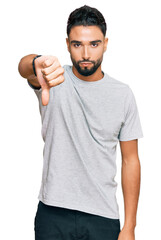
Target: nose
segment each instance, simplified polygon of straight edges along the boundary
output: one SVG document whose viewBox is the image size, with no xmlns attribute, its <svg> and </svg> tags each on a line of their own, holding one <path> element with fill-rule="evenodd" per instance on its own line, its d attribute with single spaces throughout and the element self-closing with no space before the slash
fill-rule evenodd
<svg viewBox="0 0 161 240">
<path fill-rule="evenodd" d="M 90 57 L 89 54 L 88 46 L 84 46 L 83 49 L 82 58 L 88 60 L 89 60 Z"/>
</svg>

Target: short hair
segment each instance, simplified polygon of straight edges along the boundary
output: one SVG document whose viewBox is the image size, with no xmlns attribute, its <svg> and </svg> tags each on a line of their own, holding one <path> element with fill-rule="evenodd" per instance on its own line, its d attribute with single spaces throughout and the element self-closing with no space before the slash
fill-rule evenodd
<svg viewBox="0 0 161 240">
<path fill-rule="evenodd" d="M 87 26 L 98 26 L 102 32 L 105 37 L 106 34 L 107 26 L 104 18 L 101 12 L 100 12 L 95 8 L 90 7 L 86 5 L 85 5 L 81 7 L 76 9 L 72 12 L 70 14 L 67 23 L 67 32 L 68 38 L 72 27 L 77 26 L 82 26 L 80 25 Z"/>
</svg>

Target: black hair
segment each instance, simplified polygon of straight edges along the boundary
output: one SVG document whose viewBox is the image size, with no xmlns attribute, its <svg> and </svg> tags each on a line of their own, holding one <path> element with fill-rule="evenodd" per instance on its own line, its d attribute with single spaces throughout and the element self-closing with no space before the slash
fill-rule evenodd
<svg viewBox="0 0 161 240">
<path fill-rule="evenodd" d="M 74 11 L 70 13 L 67 23 L 67 32 L 68 38 L 72 27 L 77 26 L 83 25 L 84 26 L 98 26 L 102 32 L 105 37 L 107 28 L 105 20 L 101 12 L 100 12 L 95 8 L 90 7 L 86 5 L 85 5 L 81 7 L 74 10 Z"/>
</svg>

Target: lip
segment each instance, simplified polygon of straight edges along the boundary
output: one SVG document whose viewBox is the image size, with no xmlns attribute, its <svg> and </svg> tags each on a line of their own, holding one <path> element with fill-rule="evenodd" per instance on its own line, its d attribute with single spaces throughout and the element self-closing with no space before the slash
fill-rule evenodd
<svg viewBox="0 0 161 240">
<path fill-rule="evenodd" d="M 88 66 L 92 64 L 93 63 L 85 62 L 81 62 L 83 63 L 79 63 L 84 66 Z"/>
</svg>

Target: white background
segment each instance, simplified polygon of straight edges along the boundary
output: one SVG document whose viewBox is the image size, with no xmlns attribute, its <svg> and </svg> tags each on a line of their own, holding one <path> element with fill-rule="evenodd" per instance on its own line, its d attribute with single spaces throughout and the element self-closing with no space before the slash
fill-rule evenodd
<svg viewBox="0 0 161 240">
<path fill-rule="evenodd" d="M 142 174 L 140 195 L 135 233 L 137 240 L 148 239 L 160 239 L 161 193 L 160 195 L 161 171 L 161 117 L 160 113 L 161 93 L 161 39 L 160 28 L 161 18 L 159 0 L 148 1 L 142 0 L 117 0 L 103 1 L 99 0 L 77 1 L 48 1 L 35 0 L 21 1 L 5 1 L 1 6 L 1 13 L 0 17 L 1 27 L 0 61 L 1 89 L 0 93 L 1 113 L 0 124 L 1 144 L 0 161 L 1 165 L 0 172 L 0 217 L 1 239 L 8 239 L 25 240 L 34 239 L 34 219 L 38 202 L 37 198 L 40 186 L 42 169 L 43 153 L 43 141 L 41 135 L 41 122 L 37 98 L 33 91 L 28 85 L 26 80 L 18 74 L 18 63 L 22 57 L 31 53 L 57 56 L 62 64 L 71 64 L 70 57 L 66 47 L 66 26 L 68 17 L 71 11 L 85 4 L 97 8 L 103 13 L 107 23 L 108 48 L 105 54 L 102 69 L 113 77 L 130 85 L 135 95 L 139 111 L 144 137 L 139 140 L 139 153 Z M 117 175 L 115 179 L 118 183 L 117 197 L 120 212 L 121 228 L 124 222 L 124 209 L 121 185 L 121 162 L 120 149 L 118 143 L 117 156 Z"/>
</svg>

